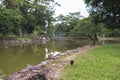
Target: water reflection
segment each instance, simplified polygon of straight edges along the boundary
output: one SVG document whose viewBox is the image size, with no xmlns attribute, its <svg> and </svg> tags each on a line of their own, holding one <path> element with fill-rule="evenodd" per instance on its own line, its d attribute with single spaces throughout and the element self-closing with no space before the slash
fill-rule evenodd
<svg viewBox="0 0 120 80">
<path fill-rule="evenodd" d="M 86 45 L 89 45 L 90 43 L 90 41 L 86 40 L 54 40 L 56 41 L 45 42 L 37 44 L 24 44 L 13 46 L 8 45 L 0 46 L 0 71 L 2 71 L 2 73 L 0 73 L 1 78 L 9 76 L 9 75 L 22 69 L 23 68 L 27 67 L 27 66 L 39 64 L 40 62 L 53 56 L 55 56 L 61 52 L 67 50 L 72 49 Z M 106 41 L 105 42 L 106 44 Z"/>
<path fill-rule="evenodd" d="M 35 65 L 39 63 L 43 60 L 44 60 L 45 55 L 45 51 L 38 45 L 37 44 L 35 45 L 24 45 L 20 46 L 22 45 L 18 46 L 8 46 L 8 48 L 4 47 L 1 47 L 0 50 L 0 70 L 2 70 L 6 75 L 7 76 L 15 72 L 20 70 L 21 69 L 25 67 L 29 64 L 30 65 Z"/>
<path fill-rule="evenodd" d="M 45 59 L 49 59 L 58 55 L 59 53 L 60 55 L 60 51 L 58 52 L 59 51 L 52 52 L 48 52 L 48 48 L 45 48 L 45 50 L 46 54 Z"/>
<path fill-rule="evenodd" d="M 46 59 L 52 57 L 50 56 L 54 56 L 58 54 L 60 53 L 58 52 L 64 51 L 66 50 L 75 48 L 79 46 L 85 45 L 84 42 L 85 41 L 81 41 L 75 40 L 77 41 L 63 40 L 57 40 L 55 41 L 51 41 L 46 43 L 46 42 L 41 43 L 37 44 L 23 44 L 15 46 L 6 45 L 2 46 L 0 46 L 0 70 L 4 72 L 2 73 L 5 73 L 6 76 L 10 76 L 9 75 L 20 70 L 28 65 L 34 65 L 38 64 L 42 61 Z M 87 42 L 86 44 L 88 44 Z"/>
<path fill-rule="evenodd" d="M 50 55 L 48 52 L 48 48 L 45 48 L 46 55 L 45 58 L 47 59 Z"/>
<path fill-rule="evenodd" d="M 4 80 L 5 75 L 1 70 L 0 73 L 0 80 Z"/>
</svg>

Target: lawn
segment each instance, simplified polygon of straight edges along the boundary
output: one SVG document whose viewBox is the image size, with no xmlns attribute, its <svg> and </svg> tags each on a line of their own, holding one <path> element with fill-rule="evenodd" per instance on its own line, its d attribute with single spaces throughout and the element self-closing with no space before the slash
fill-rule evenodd
<svg viewBox="0 0 120 80">
<path fill-rule="evenodd" d="M 75 64 L 73 66 L 69 66 L 65 67 L 65 68 L 62 72 L 62 76 L 60 80 L 120 80 L 120 44 L 116 44 L 112 45 L 105 45 L 91 50 L 86 54 L 82 54 L 76 58 L 78 59 L 75 60 Z"/>
</svg>

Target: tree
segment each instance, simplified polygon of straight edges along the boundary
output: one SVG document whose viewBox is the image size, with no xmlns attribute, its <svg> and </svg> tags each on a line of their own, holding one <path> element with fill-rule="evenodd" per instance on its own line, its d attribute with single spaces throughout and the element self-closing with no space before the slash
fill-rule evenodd
<svg viewBox="0 0 120 80">
<path fill-rule="evenodd" d="M 73 28 L 71 32 L 73 33 L 71 35 L 75 36 L 79 36 L 85 38 L 89 38 L 92 42 L 93 46 L 94 45 L 98 44 L 98 35 L 103 34 L 103 31 L 104 33 L 106 29 L 105 28 L 103 24 L 101 23 L 97 25 L 93 22 L 92 23 L 91 17 L 87 18 L 86 18 L 79 20 L 78 24 Z"/>
<path fill-rule="evenodd" d="M 8 9 L 10 9 L 19 10 L 19 6 L 22 5 L 25 0 L 3 0 L 3 6 L 7 8 Z"/>
<path fill-rule="evenodd" d="M 79 20 L 82 16 L 81 17 L 80 12 L 77 12 L 73 13 L 69 13 L 69 14 L 65 16 L 63 15 L 59 15 L 57 18 L 58 24 L 56 24 L 57 28 L 58 26 L 57 31 L 62 31 L 63 32 L 65 36 L 71 36 L 71 31 L 74 27 L 75 26 L 76 26 Z"/>
<path fill-rule="evenodd" d="M 24 15 L 27 23 L 25 24 L 23 25 L 25 25 L 27 29 L 25 30 L 31 31 L 30 33 L 32 33 L 34 30 L 34 32 L 36 31 L 37 35 L 40 35 L 41 31 L 47 31 L 48 36 L 51 38 L 52 38 L 53 33 L 54 29 L 52 21 L 53 23 L 54 19 L 53 17 L 54 13 L 54 6 L 55 6 L 58 4 L 53 1 L 55 0 L 49 0 L 43 1 L 37 0 L 33 0 L 33 2 L 28 4 L 30 4 L 30 5 L 27 10 L 28 11 L 24 11 L 28 14 L 26 15 L 28 16 Z M 22 11 L 24 9 L 24 5 L 22 8 L 22 5 L 20 10 Z M 47 27 L 44 26 L 48 25 L 47 26 Z M 39 30 L 36 30 L 37 28 Z"/>
<path fill-rule="evenodd" d="M 0 37 L 5 38 L 10 35 L 19 35 L 20 32 L 19 32 L 21 25 L 22 21 L 22 17 L 18 11 L 9 9 L 3 9 L 1 10 L 0 11 Z"/>
<path fill-rule="evenodd" d="M 48 26 L 47 30 L 49 35 L 49 32 L 53 32 L 48 30 L 52 30 L 48 28 L 50 27 L 53 28 L 51 27 L 52 25 L 53 18 L 54 12 L 54 6 L 59 5 L 58 3 L 54 2 L 54 0 L 3 0 L 0 6 L 1 6 L 1 9 L 13 9 L 19 12 L 20 12 L 21 16 L 23 16 L 23 23 L 21 24 L 22 28 L 21 26 L 21 32 L 25 34 L 31 34 L 35 31 L 37 31 L 38 34 L 36 35 L 41 35 L 39 34 L 42 30 L 46 30 L 45 24 L 46 26 L 47 22 L 46 24 L 47 21 L 49 23 Z M 39 30 L 36 30 L 37 29 Z"/>
<path fill-rule="evenodd" d="M 111 0 L 85 0 L 85 2 L 87 5 L 90 15 L 92 15 L 93 19 L 93 20 L 97 25 L 97 23 L 101 23 L 101 22 L 107 25 L 105 26 L 110 29 L 119 29 L 120 31 L 120 0 L 113 1 Z"/>
</svg>

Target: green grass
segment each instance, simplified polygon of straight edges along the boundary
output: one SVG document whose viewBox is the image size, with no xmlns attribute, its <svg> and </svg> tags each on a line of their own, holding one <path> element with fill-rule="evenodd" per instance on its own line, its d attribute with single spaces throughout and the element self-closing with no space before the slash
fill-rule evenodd
<svg viewBox="0 0 120 80">
<path fill-rule="evenodd" d="M 59 80 L 120 80 L 120 44 L 116 44 L 112 45 L 105 45 L 95 49 L 90 50 L 88 53 L 89 54 L 83 54 L 77 57 L 76 61 L 75 59 L 75 64 L 72 66 L 67 66 L 64 70 L 62 75 L 63 75 L 61 79 Z"/>
<path fill-rule="evenodd" d="M 24 37 L 19 37 L 15 39 L 22 40 L 28 40 L 30 38 Z"/>
</svg>

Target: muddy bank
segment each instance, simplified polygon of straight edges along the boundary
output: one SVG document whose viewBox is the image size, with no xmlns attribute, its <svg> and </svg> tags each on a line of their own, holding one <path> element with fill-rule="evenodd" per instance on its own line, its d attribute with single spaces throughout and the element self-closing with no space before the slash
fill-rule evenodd
<svg viewBox="0 0 120 80">
<path fill-rule="evenodd" d="M 68 50 L 59 54 L 56 55 L 50 58 L 35 66 L 29 66 L 25 68 L 18 72 L 16 72 L 6 79 L 9 80 L 58 80 L 60 78 L 61 74 L 60 74 L 62 70 L 63 70 L 66 65 L 70 65 L 69 62 L 71 59 L 75 59 L 77 55 L 83 54 L 87 52 L 89 50 L 96 47 L 97 46 L 84 46 L 84 47 L 71 50 Z"/>
<path fill-rule="evenodd" d="M 0 45 L 14 45 L 27 44 L 33 44 L 41 42 L 44 42 L 42 43 L 49 41 L 51 39 L 42 38 L 44 39 L 39 38 L 36 38 L 32 39 L 25 40 L 11 39 L 5 39 L 7 40 L 0 39 Z"/>
</svg>

